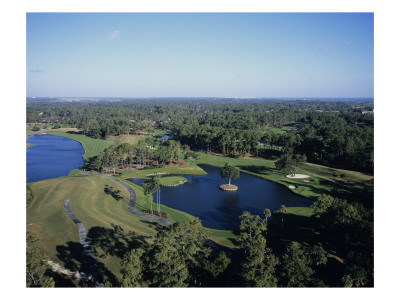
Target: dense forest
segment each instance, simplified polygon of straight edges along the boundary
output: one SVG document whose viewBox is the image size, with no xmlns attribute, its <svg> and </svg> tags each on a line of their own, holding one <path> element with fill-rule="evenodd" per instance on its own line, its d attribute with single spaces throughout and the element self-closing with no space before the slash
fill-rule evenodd
<svg viewBox="0 0 400 300">
<path fill-rule="evenodd" d="M 111 136 L 136 133 L 140 131 L 151 135 L 158 129 L 166 130 L 172 133 L 176 140 L 194 150 L 213 152 L 239 157 L 247 154 L 266 155 L 269 150 L 278 149 L 306 155 L 307 161 L 334 167 L 373 173 L 373 149 L 374 129 L 373 102 L 320 101 L 302 100 L 241 100 L 237 99 L 209 100 L 189 100 L 139 100 L 108 102 L 71 102 L 55 101 L 51 102 L 37 101 L 27 103 L 27 123 L 51 123 L 56 128 L 62 126 L 78 127 L 85 135 L 97 138 L 107 138 Z M 296 129 L 279 134 L 269 129 L 289 124 L 297 124 Z"/>
</svg>

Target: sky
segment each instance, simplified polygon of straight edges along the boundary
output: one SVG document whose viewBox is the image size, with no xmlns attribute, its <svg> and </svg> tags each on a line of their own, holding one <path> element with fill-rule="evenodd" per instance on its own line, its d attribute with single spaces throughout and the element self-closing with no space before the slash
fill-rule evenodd
<svg viewBox="0 0 400 300">
<path fill-rule="evenodd" d="M 374 97 L 374 13 L 26 13 L 26 70 L 27 97 L 316 97 L 343 98 Z"/>
</svg>

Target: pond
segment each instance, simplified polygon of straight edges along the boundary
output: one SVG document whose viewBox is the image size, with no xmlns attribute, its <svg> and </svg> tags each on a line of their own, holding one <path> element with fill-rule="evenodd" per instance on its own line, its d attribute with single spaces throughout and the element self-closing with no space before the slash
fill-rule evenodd
<svg viewBox="0 0 400 300">
<path fill-rule="evenodd" d="M 80 143 L 71 139 L 44 134 L 39 135 L 32 135 L 27 138 L 27 143 L 35 144 L 34 145 L 26 149 L 26 172 L 27 182 L 32 182 L 64 176 L 67 176 L 71 170 L 76 169 L 84 163 L 82 157 L 84 151 Z"/>
<path fill-rule="evenodd" d="M 210 228 L 231 230 L 236 228 L 240 222 L 239 217 L 243 211 L 248 211 L 262 216 L 264 209 L 268 208 L 272 211 L 283 205 L 287 207 L 306 207 L 310 206 L 311 202 L 293 193 L 286 188 L 278 184 L 243 173 L 240 173 L 240 178 L 231 182 L 240 188 L 234 192 L 221 191 L 218 186 L 223 183 L 227 183 L 227 180 L 222 180 L 220 176 L 220 168 L 207 165 L 200 165 L 207 173 L 207 175 L 180 175 L 187 178 L 188 182 L 182 185 L 175 187 L 161 187 L 161 204 L 190 214 L 199 218 L 202 222 L 203 226 Z M 136 184 L 140 185 L 142 180 L 138 179 L 130 179 Z"/>
<path fill-rule="evenodd" d="M 168 140 L 172 138 L 170 135 L 164 135 L 159 138 L 162 140 Z"/>
</svg>

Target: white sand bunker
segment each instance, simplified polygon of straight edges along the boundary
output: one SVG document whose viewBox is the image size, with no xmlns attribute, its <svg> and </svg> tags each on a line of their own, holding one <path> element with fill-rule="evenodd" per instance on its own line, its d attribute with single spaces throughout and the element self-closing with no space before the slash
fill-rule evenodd
<svg viewBox="0 0 400 300">
<path fill-rule="evenodd" d="M 310 176 L 302 174 L 289 174 L 291 175 L 286 175 L 287 178 L 300 179 L 307 178 L 311 177 Z"/>
<path fill-rule="evenodd" d="M 296 187 L 292 185 L 287 186 L 291 189 L 295 189 Z"/>
</svg>

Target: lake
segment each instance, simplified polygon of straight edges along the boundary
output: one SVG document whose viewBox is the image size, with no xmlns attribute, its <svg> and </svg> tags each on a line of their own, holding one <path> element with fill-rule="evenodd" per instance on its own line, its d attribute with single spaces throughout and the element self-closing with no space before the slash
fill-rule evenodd
<svg viewBox="0 0 400 300">
<path fill-rule="evenodd" d="M 33 135 L 29 136 L 26 142 L 34 145 L 26 149 L 26 158 L 27 182 L 33 182 L 47 179 L 56 178 L 63 176 L 67 176 L 71 170 L 76 169 L 84 163 L 82 157 L 84 151 L 80 143 L 74 140 L 62 137 L 43 134 L 38 135 Z"/>
<path fill-rule="evenodd" d="M 286 188 L 275 183 L 253 176 L 244 173 L 240 173 L 240 179 L 233 179 L 231 183 L 240 187 L 237 191 L 233 192 L 221 191 L 218 186 L 223 183 L 227 183 L 227 180 L 222 180 L 220 176 L 220 168 L 207 165 L 200 165 L 209 174 L 205 175 L 180 175 L 187 178 L 188 182 L 182 185 L 175 187 L 161 187 L 161 204 L 182 211 L 186 212 L 199 218 L 205 227 L 217 229 L 235 229 L 240 223 L 239 216 L 245 210 L 262 216 L 264 209 L 268 208 L 272 211 L 283 205 L 287 207 L 309 207 L 312 202 L 293 193 Z M 140 185 L 142 180 L 138 179 L 129 179 L 134 183 Z"/>
</svg>

